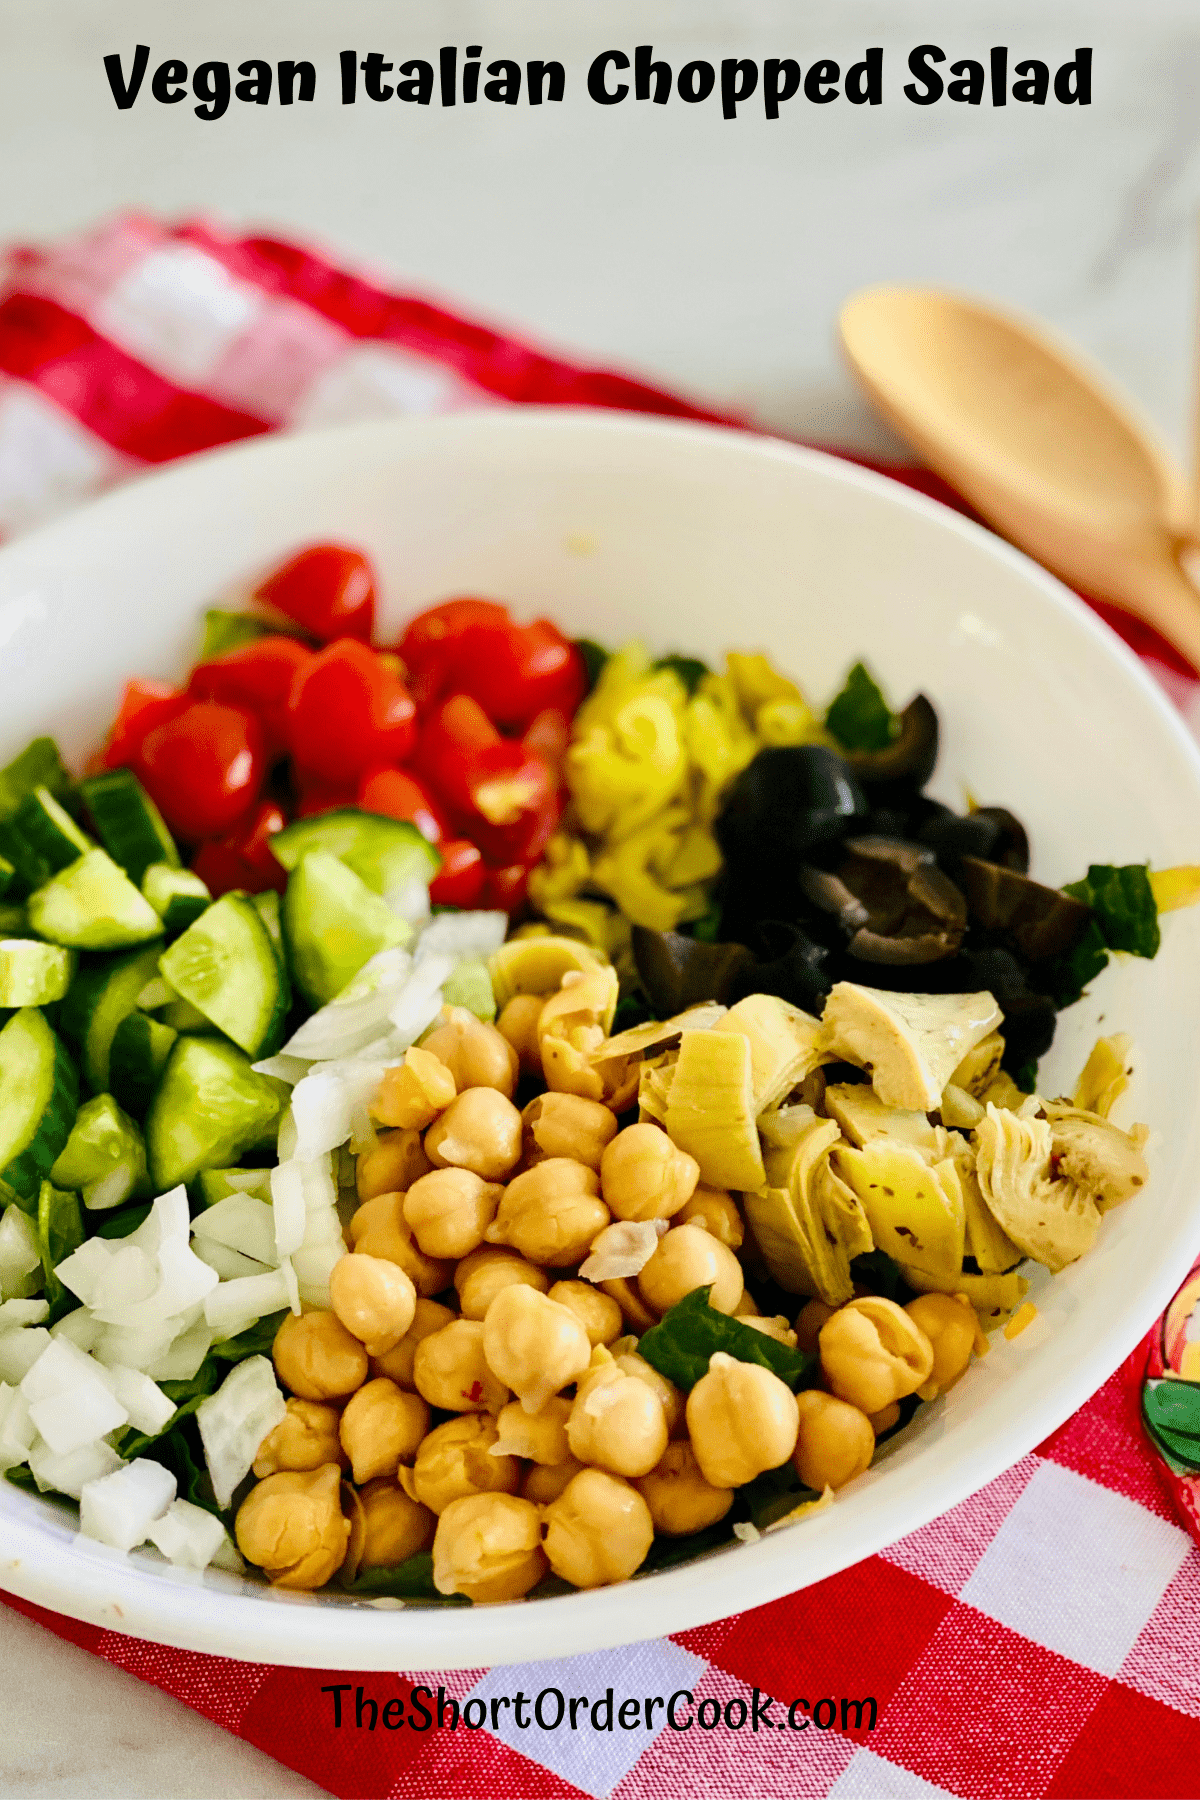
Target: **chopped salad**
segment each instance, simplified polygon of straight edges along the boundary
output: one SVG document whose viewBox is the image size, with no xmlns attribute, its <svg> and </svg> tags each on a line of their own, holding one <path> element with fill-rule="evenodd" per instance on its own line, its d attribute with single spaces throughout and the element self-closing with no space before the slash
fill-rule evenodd
<svg viewBox="0 0 1200 1800">
<path fill-rule="evenodd" d="M 1161 913 L 1200 897 L 1200 870 L 1097 865 L 1062 891 L 1032 880 L 1025 829 L 1001 804 L 954 811 L 924 794 L 938 756 L 938 714 L 923 695 L 896 714 L 862 663 L 822 713 L 760 652 L 731 652 L 719 674 L 694 657 L 602 648 L 474 597 L 429 608 L 388 648 L 375 648 L 374 575 L 359 551 L 324 544 L 297 554 L 258 585 L 250 611 L 208 613 L 200 658 L 183 686 L 131 680 L 106 742 L 77 779 L 43 737 L 0 772 L 0 1466 L 11 1483 L 75 1502 L 84 1536 L 190 1567 L 257 1571 L 274 1585 L 394 1603 L 495 1601 L 615 1582 L 799 1520 L 869 1468 L 879 1444 L 960 1379 L 998 1326 L 1013 1335 L 1031 1316 L 1024 1266 L 1067 1267 L 1146 1181 L 1145 1128 L 1112 1121 L 1132 1065 L 1128 1038 L 1100 1039 L 1069 1097 L 1041 1095 L 1036 1074 L 1057 1022 L 1115 951 L 1154 956 Z"/>
</svg>

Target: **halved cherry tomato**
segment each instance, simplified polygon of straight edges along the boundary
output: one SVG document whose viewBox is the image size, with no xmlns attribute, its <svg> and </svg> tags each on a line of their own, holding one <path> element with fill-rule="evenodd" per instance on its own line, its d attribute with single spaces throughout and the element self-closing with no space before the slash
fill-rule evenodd
<svg viewBox="0 0 1200 1800">
<path fill-rule="evenodd" d="M 481 892 L 474 904 L 482 908 L 513 912 L 524 902 L 530 873 L 530 866 L 522 862 L 502 868 L 488 868 Z"/>
<path fill-rule="evenodd" d="M 424 708 L 462 684 L 453 680 L 453 668 L 464 634 L 474 626 L 506 628 L 512 624 L 508 609 L 497 603 L 471 597 L 444 602 L 427 610 L 410 621 L 397 648 L 407 668 L 410 687 L 419 706 Z"/>
<path fill-rule="evenodd" d="M 452 828 L 437 803 L 418 781 L 402 770 L 379 769 L 364 777 L 357 794 L 356 804 L 363 809 L 392 818 L 413 822 L 431 844 L 437 845 L 452 834 Z"/>
<path fill-rule="evenodd" d="M 363 644 L 344 638 L 321 651 L 295 677 L 288 704 L 288 743 L 298 769 L 325 781 L 355 786 L 367 769 L 404 762 L 415 740 L 415 708 L 403 681 Z"/>
<path fill-rule="evenodd" d="M 102 755 L 103 766 L 109 768 L 128 766 L 135 761 L 143 740 L 149 731 L 179 715 L 190 704 L 187 694 L 165 682 L 133 680 L 126 684 L 118 712 Z"/>
<path fill-rule="evenodd" d="M 465 840 L 452 840 L 441 845 L 442 867 L 430 884 L 429 892 L 431 903 L 469 909 L 475 905 L 484 885 L 486 870 L 481 853 L 475 845 Z"/>
<path fill-rule="evenodd" d="M 256 800 L 266 769 L 262 730 L 255 718 L 241 709 L 212 701 L 193 701 L 181 713 L 147 733 L 134 767 L 173 832 L 187 842 L 226 835 Z"/>
<path fill-rule="evenodd" d="M 291 637 L 271 635 L 242 646 L 193 669 L 187 688 L 190 695 L 235 704 L 255 714 L 264 728 L 268 756 L 273 758 L 287 747 L 287 705 L 294 678 L 314 661 L 314 653 Z"/>
<path fill-rule="evenodd" d="M 572 714 L 587 690 L 586 668 L 579 650 L 548 620 L 540 619 L 527 626 L 516 626 L 506 608 L 487 601 L 460 598 L 429 610 L 410 623 L 398 648 L 415 681 L 419 676 L 422 705 L 449 691 L 466 694 L 478 702 L 496 726 L 521 730 L 540 712 L 550 707 Z"/>
<path fill-rule="evenodd" d="M 297 771 L 294 776 L 297 799 L 296 812 L 298 817 L 310 817 L 327 811 L 357 806 L 357 790 L 351 786 L 325 782 Z"/>
<path fill-rule="evenodd" d="M 346 637 L 370 643 L 374 627 L 375 590 L 372 566 L 360 551 L 344 546 L 329 543 L 312 546 L 288 560 L 267 577 L 255 592 L 258 599 L 295 620 L 323 644 Z"/>
<path fill-rule="evenodd" d="M 571 719 L 565 712 L 556 708 L 547 708 L 537 714 L 523 734 L 521 740 L 522 746 L 529 752 L 541 758 L 558 780 L 571 736 Z"/>
<path fill-rule="evenodd" d="M 286 889 L 287 874 L 270 851 L 270 840 L 287 823 L 282 809 L 272 801 L 262 801 L 239 830 L 222 839 L 210 840 L 201 846 L 192 863 L 192 869 L 204 880 L 214 898 L 235 889 L 256 893 L 272 888 L 281 893 Z"/>
</svg>

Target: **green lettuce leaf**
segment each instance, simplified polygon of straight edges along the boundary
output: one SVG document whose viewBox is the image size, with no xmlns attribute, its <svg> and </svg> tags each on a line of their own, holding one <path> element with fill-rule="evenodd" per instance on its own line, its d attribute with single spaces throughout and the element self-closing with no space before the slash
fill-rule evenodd
<svg viewBox="0 0 1200 1800">
<path fill-rule="evenodd" d="M 444 1596 L 433 1586 L 433 1560 L 431 1551 L 422 1551 L 415 1554 L 399 1565 L 372 1567 L 362 1570 L 353 1582 L 346 1585 L 345 1592 L 364 1598 L 393 1597 L 407 1600 L 418 1599 L 453 1605 L 470 1605 L 469 1600 L 463 1595 Z"/>
<path fill-rule="evenodd" d="M 787 1346 L 708 1306 L 708 1286 L 689 1293 L 638 1341 L 639 1354 L 673 1384 L 687 1393 L 708 1371 L 710 1356 L 718 1352 L 767 1368 L 796 1392 L 816 1380 L 817 1356 Z"/>
<path fill-rule="evenodd" d="M 653 665 L 654 671 L 670 670 L 680 678 L 689 696 L 694 694 L 704 676 L 711 672 L 709 666 L 699 659 L 679 654 L 671 654 L 658 659 Z"/>
<path fill-rule="evenodd" d="M 1091 865 L 1084 880 L 1066 885 L 1063 891 L 1091 906 L 1095 922 L 1106 948 L 1130 953 L 1146 958 L 1154 958 L 1160 946 L 1158 916 L 1147 865 L 1134 864 L 1125 866 Z"/>
<path fill-rule="evenodd" d="M 76 1193 L 58 1190 L 49 1181 L 43 1181 L 39 1193 L 37 1217 L 37 1232 L 45 1277 L 44 1296 L 51 1307 L 47 1323 L 52 1324 L 78 1307 L 79 1301 L 63 1284 L 54 1272 L 58 1264 L 83 1243 L 85 1234 L 79 1197 Z"/>
<path fill-rule="evenodd" d="M 863 663 L 859 662 L 850 670 L 843 688 L 830 705 L 825 718 L 826 727 L 842 748 L 849 751 L 877 751 L 886 748 L 896 735 L 898 726 L 880 689 Z"/>
</svg>

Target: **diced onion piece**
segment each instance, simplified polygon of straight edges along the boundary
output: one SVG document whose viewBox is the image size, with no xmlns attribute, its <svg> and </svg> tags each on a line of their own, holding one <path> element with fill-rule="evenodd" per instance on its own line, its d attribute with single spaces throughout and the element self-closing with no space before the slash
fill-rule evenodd
<svg viewBox="0 0 1200 1800">
<path fill-rule="evenodd" d="M 78 1500 L 84 1486 L 113 1472 L 122 1466 L 122 1459 L 105 1441 L 99 1440 L 65 1454 L 56 1454 L 39 1438 L 29 1452 L 29 1467 L 41 1491 L 57 1491 Z"/>
<path fill-rule="evenodd" d="M 353 1061 L 318 1064 L 293 1092 L 291 1115 L 298 1131 L 293 1157 L 302 1161 L 314 1161 L 347 1142 L 354 1130 L 356 1113 L 364 1109 L 377 1092 L 385 1067 L 384 1063 Z M 285 1160 L 281 1142 L 280 1161 Z"/>
<path fill-rule="evenodd" d="M 192 1223 L 193 1249 L 200 1255 L 200 1240 L 221 1245 L 268 1266 L 273 1266 L 278 1259 L 276 1247 L 276 1217 L 270 1203 L 248 1194 L 235 1193 L 206 1209 Z"/>
<path fill-rule="evenodd" d="M 306 1245 L 296 1252 L 291 1261 L 299 1286 L 302 1300 L 313 1306 L 329 1308 L 329 1278 L 333 1267 L 347 1253 L 340 1234 L 336 1243 Z"/>
<path fill-rule="evenodd" d="M 205 1569 L 226 1542 L 226 1532 L 220 1520 L 212 1513 L 185 1500 L 176 1499 L 163 1515 L 152 1524 L 147 1534 L 148 1539 L 173 1565 L 195 1569 Z"/>
<path fill-rule="evenodd" d="M 43 1298 L 14 1298 L 0 1303 L 0 1332 L 17 1327 L 41 1325 L 49 1315 L 49 1303 Z"/>
<path fill-rule="evenodd" d="M 28 1461 L 29 1451 L 35 1440 L 36 1430 L 30 1418 L 27 1399 L 17 1388 L 0 1382 L 0 1472 Z"/>
<path fill-rule="evenodd" d="M 438 953 L 421 954 L 418 946 L 418 961 L 410 980 L 396 1004 L 388 1015 L 398 1039 L 399 1054 L 418 1038 L 436 1018 L 441 1008 L 441 988 L 453 972 L 456 958 Z"/>
<path fill-rule="evenodd" d="M 308 1071 L 311 1063 L 308 1059 L 281 1052 L 252 1064 L 253 1071 L 283 1081 L 286 1085 L 295 1086 Z"/>
<path fill-rule="evenodd" d="M 41 1284 L 40 1274 L 41 1264 L 40 1249 L 35 1226 L 27 1214 L 18 1205 L 8 1205 L 0 1219 L 0 1294 L 3 1298 L 20 1297 Z"/>
<path fill-rule="evenodd" d="M 249 1472 L 262 1441 L 286 1415 L 286 1402 L 276 1383 L 272 1364 L 263 1356 L 252 1356 L 234 1367 L 219 1389 L 201 1404 L 196 1415 L 207 1464 L 216 1499 L 222 1508 L 228 1507 L 236 1488 Z"/>
<path fill-rule="evenodd" d="M 508 914 L 502 911 L 473 911 L 438 914 L 425 928 L 417 944 L 415 953 L 419 964 L 434 953 L 461 958 L 487 958 L 504 943 L 509 925 Z"/>
<path fill-rule="evenodd" d="M 94 1318 L 89 1309 L 82 1306 L 65 1315 L 50 1327 L 51 1338 L 63 1337 L 85 1352 L 93 1352 L 100 1336 L 106 1328 Z"/>
<path fill-rule="evenodd" d="M 101 1438 L 129 1422 L 129 1414 L 115 1393 L 109 1370 L 65 1339 L 53 1339 L 20 1384 L 34 1425 L 53 1453 L 66 1454 Z"/>
<path fill-rule="evenodd" d="M 162 1431 L 176 1411 L 176 1403 L 167 1397 L 155 1381 L 141 1371 L 126 1365 L 115 1364 L 108 1367 L 107 1374 L 117 1399 L 127 1412 L 129 1422 L 139 1432 L 152 1435 Z"/>
<path fill-rule="evenodd" d="M 143 1459 L 126 1464 L 112 1473 L 83 1484 L 80 1496 L 80 1530 L 82 1535 L 126 1552 L 145 1542 L 151 1527 L 168 1509 L 176 1495 L 176 1480 L 169 1470 L 154 1461 Z"/>
<path fill-rule="evenodd" d="M 294 1160 L 280 1165 L 271 1173 L 274 1237 L 278 1257 L 290 1256 L 304 1241 L 308 1213 L 314 1210 L 336 1205 L 337 1189 L 333 1174 L 331 1156 L 327 1153 L 311 1161 Z"/>
<path fill-rule="evenodd" d="M 629 1279 L 638 1275 L 652 1256 L 667 1228 L 667 1222 L 664 1218 L 646 1221 L 625 1221 L 612 1224 L 601 1231 L 591 1244 L 591 1253 L 579 1269 L 580 1278 L 594 1282 L 615 1279 Z"/>
<path fill-rule="evenodd" d="M 428 885 L 418 877 L 413 876 L 386 891 L 384 899 L 390 910 L 414 926 L 418 926 L 430 917 L 430 903 Z"/>
<path fill-rule="evenodd" d="M 224 1281 L 264 1273 L 267 1266 L 219 1243 L 200 1240 L 195 1243 L 194 1253 Z"/>
<path fill-rule="evenodd" d="M 170 1319 L 129 1327 L 103 1323 L 94 1342 L 92 1353 L 97 1361 L 105 1365 L 119 1364 L 145 1369 L 156 1363 L 166 1354 L 177 1335 L 178 1321 Z"/>
<path fill-rule="evenodd" d="M 231 1326 L 236 1322 L 242 1322 L 239 1327 L 281 1310 L 289 1305 L 288 1284 L 281 1271 L 276 1269 L 256 1275 L 223 1282 L 212 1289 L 205 1302 L 205 1321 L 216 1335 L 232 1335 Z"/>
<path fill-rule="evenodd" d="M 43 1327 L 16 1328 L 0 1334 L 0 1380 L 13 1385 L 20 1384 L 30 1369 L 35 1365 L 52 1341 L 50 1333 Z"/>
<path fill-rule="evenodd" d="M 343 1244 L 342 1223 L 336 1204 L 312 1210 L 306 1217 L 302 1248 L 307 1249 L 322 1245 Z"/>
<path fill-rule="evenodd" d="M 280 1264 L 280 1271 L 284 1278 L 288 1292 L 288 1304 L 293 1314 L 299 1316 L 302 1310 L 302 1306 L 297 1277 L 289 1257 L 285 1257 Z"/>
<path fill-rule="evenodd" d="M 178 1335 L 159 1357 L 145 1365 L 145 1372 L 156 1382 L 171 1380 L 189 1380 L 196 1375 L 212 1345 L 213 1335 L 211 1328 L 202 1319 Z"/>
<path fill-rule="evenodd" d="M 283 1048 L 282 1055 L 312 1061 L 352 1057 L 379 1034 L 410 979 L 412 960 L 404 950 L 390 949 L 373 957 L 339 995 L 307 1019 Z"/>
<path fill-rule="evenodd" d="M 84 1305 L 91 1306 L 98 1287 L 107 1274 L 109 1264 L 116 1249 L 127 1244 L 128 1240 L 110 1240 L 99 1237 L 94 1237 L 87 1240 L 68 1256 L 56 1265 L 56 1274 L 65 1287 L 79 1298 Z M 13 1209 L 9 1207 L 6 1219 Z"/>
<path fill-rule="evenodd" d="M 118 1241 L 109 1256 L 107 1262 L 92 1286 L 88 1302 L 93 1311 L 104 1320 L 120 1320 L 125 1311 L 147 1300 L 159 1290 L 160 1274 L 155 1258 L 136 1246 Z"/>
</svg>

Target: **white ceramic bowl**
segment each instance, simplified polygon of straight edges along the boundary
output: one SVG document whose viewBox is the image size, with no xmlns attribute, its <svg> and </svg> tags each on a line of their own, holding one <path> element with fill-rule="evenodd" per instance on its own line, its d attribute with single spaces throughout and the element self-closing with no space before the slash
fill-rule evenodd
<svg viewBox="0 0 1200 1800">
<path fill-rule="evenodd" d="M 512 410 L 282 438 L 201 458 L 139 483 L 0 553 L 0 754 L 12 755 L 34 731 L 52 730 L 75 758 L 98 741 L 128 675 L 178 676 L 195 653 L 198 616 L 220 591 L 302 542 L 329 534 L 366 547 L 381 574 L 385 636 L 413 611 L 455 592 L 493 596 L 609 644 L 640 633 L 656 648 L 719 657 L 725 647 L 764 647 L 819 700 L 831 695 L 850 662 L 864 654 L 898 704 L 924 689 L 940 712 L 944 743 L 933 791 L 961 808 L 965 793 L 1012 807 L 1031 831 L 1035 873 L 1055 884 L 1082 874 L 1089 861 L 1200 861 L 1200 754 L 1136 659 L 1058 583 L 984 531 L 906 490 L 833 459 L 760 438 L 605 414 Z M 1132 1030 L 1140 1050 L 1129 1114 L 1153 1125 L 1151 1188 L 1105 1221 L 1096 1250 L 1057 1279 L 1034 1279 L 1037 1321 L 1014 1343 L 1000 1337 L 949 1396 L 929 1408 L 829 1510 L 785 1531 L 616 1588 L 499 1608 L 378 1610 L 335 1597 L 284 1595 L 218 1573 L 187 1579 L 147 1553 L 123 1560 L 76 1543 L 69 1511 L 0 1483 L 0 1584 L 26 1598 L 122 1632 L 236 1658 L 353 1669 L 474 1666 L 580 1651 L 680 1630 L 780 1596 L 856 1562 L 952 1506 L 1027 1453 L 1105 1381 L 1164 1305 L 1200 1243 L 1196 1194 L 1200 917 L 1170 917 L 1156 962 L 1121 961 L 1062 1022 L 1043 1086 L 1069 1088 L 1098 1028 Z"/>
</svg>

